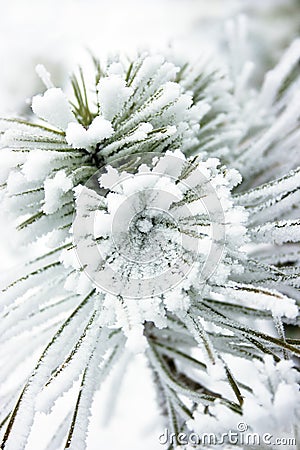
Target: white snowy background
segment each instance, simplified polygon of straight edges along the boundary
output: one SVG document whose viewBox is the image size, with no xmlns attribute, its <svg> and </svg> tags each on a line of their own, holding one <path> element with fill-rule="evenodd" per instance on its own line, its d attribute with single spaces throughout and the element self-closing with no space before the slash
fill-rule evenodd
<svg viewBox="0 0 300 450">
<path fill-rule="evenodd" d="M 87 49 L 99 56 L 118 51 L 130 53 L 139 48 L 164 49 L 171 46 L 187 57 L 195 57 L 203 51 L 218 50 L 224 37 L 226 20 L 241 12 L 250 13 L 250 30 L 254 36 L 248 48 L 249 55 L 264 59 L 265 54 L 275 58 L 296 31 L 296 23 L 288 21 L 288 17 L 281 17 L 280 27 L 274 28 L 274 23 L 279 20 L 272 11 L 280 3 L 286 6 L 293 1 L 219 0 L 46 0 L 0 0 L 1 9 L 0 26 L 0 115 L 15 112 L 28 115 L 29 109 L 28 102 L 31 97 L 43 89 L 35 70 L 36 64 L 41 63 L 51 72 L 55 85 L 64 85 L 67 75 L 77 65 L 88 58 Z M 151 378 L 143 356 L 137 356 L 127 364 L 122 360 L 98 395 L 100 399 L 94 412 L 95 419 L 90 428 L 88 449 L 154 450 L 162 448 L 157 438 L 163 431 Z M 46 450 L 48 438 L 56 432 L 56 420 L 63 411 L 63 403 L 72 401 L 70 395 L 55 406 L 51 422 L 42 414 L 38 415 L 27 450 Z M 13 231 L 5 217 L 0 220 L 1 246 L 0 268 L 4 270 L 21 260 L 25 250 L 16 246 Z M 113 409 L 112 394 L 113 391 L 117 400 Z M 119 375 L 125 371 L 125 376 L 121 384 Z M 270 47 L 274 52 L 273 56 L 269 51 Z"/>
</svg>

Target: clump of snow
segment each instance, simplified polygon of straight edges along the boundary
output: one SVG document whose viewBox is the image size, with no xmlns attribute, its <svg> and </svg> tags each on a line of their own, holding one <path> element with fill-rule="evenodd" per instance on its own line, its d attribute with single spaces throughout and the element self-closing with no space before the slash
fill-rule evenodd
<svg viewBox="0 0 300 450">
<path fill-rule="evenodd" d="M 7 189 L 10 194 L 16 194 L 23 191 L 22 190 L 26 187 L 26 179 L 22 173 L 15 171 L 11 171 L 9 175 L 7 181 Z"/>
<path fill-rule="evenodd" d="M 43 119 L 53 125 L 62 130 L 66 130 L 70 122 L 77 122 L 73 113 L 72 114 L 71 106 L 61 88 L 50 88 L 42 95 L 38 95 L 33 97 L 32 102 L 32 110 L 39 118 Z"/>
<path fill-rule="evenodd" d="M 187 311 L 190 305 L 190 300 L 186 293 L 180 289 L 176 289 L 171 291 L 164 294 L 164 302 L 168 310 L 176 312 L 177 311 Z"/>
<path fill-rule="evenodd" d="M 0 184 L 4 184 L 7 179 L 9 175 L 10 171 L 17 167 L 19 165 L 23 163 L 25 159 L 25 155 L 23 154 L 11 152 L 10 150 L 5 148 L 1 148 L 1 154 L 2 158 L 1 163 L 0 180 Z"/>
<path fill-rule="evenodd" d="M 24 164 L 23 163 L 22 171 L 26 177 L 27 181 L 37 181 L 45 179 L 52 170 L 54 160 L 57 156 L 57 152 L 46 152 L 37 149 L 29 153 Z"/>
<path fill-rule="evenodd" d="M 97 87 L 100 110 L 104 118 L 111 121 L 116 115 L 121 113 L 125 103 L 133 93 L 133 88 L 126 86 L 126 81 L 118 75 L 113 75 L 113 74 L 108 77 L 105 77 L 100 80 Z"/>
<path fill-rule="evenodd" d="M 61 206 L 61 199 L 62 195 L 72 189 L 73 185 L 72 181 L 66 174 L 64 170 L 59 170 L 53 178 L 49 178 L 45 180 L 44 185 L 45 198 L 43 207 L 43 211 L 47 214 L 51 214 L 58 210 Z"/>
<path fill-rule="evenodd" d="M 103 140 L 103 139 L 108 138 L 113 134 L 114 130 L 110 121 L 107 120 L 100 116 L 97 116 L 92 122 L 90 126 L 86 130 L 81 124 L 72 122 L 68 124 L 66 131 L 66 139 L 68 144 L 77 149 L 83 148 L 90 149 Z"/>
<path fill-rule="evenodd" d="M 141 141 L 145 139 L 146 139 L 147 135 L 153 130 L 153 126 L 149 123 L 143 122 L 139 124 L 139 125 L 132 135 L 130 139 L 130 140 L 135 141 Z M 175 128 L 174 126 L 175 130 L 174 133 L 176 130 L 176 126 Z"/>
<path fill-rule="evenodd" d="M 102 174 L 100 178 L 99 179 L 99 184 L 101 187 L 110 189 L 114 187 L 117 188 L 117 187 L 119 183 L 122 179 L 123 178 L 127 177 L 129 175 L 126 173 L 120 174 L 117 169 L 113 168 L 113 167 L 109 165 L 104 169 L 106 169 L 106 173 Z"/>
</svg>

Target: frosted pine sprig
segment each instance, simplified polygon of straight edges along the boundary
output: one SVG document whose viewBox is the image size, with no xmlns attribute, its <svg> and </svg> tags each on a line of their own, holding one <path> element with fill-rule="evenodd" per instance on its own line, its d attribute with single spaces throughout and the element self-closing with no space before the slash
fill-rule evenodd
<svg viewBox="0 0 300 450">
<path fill-rule="evenodd" d="M 225 76 L 210 65 L 200 67 L 200 73 L 185 66 L 179 67 L 159 56 L 143 55 L 134 62 L 113 61 L 103 70 L 96 61 L 95 86 L 87 86 L 82 72 L 71 80 L 75 98 L 70 103 L 61 88 L 49 87 L 44 94 L 33 98 L 32 108 L 37 118 L 45 120 L 44 124 L 39 121 L 32 123 L 17 119 L 1 119 L 2 147 L 9 149 L 1 182 L 5 188 L 9 199 L 8 210 L 14 210 L 13 204 L 17 202 L 18 229 L 22 231 L 22 239 L 34 239 L 38 236 L 53 231 L 51 238 L 56 242 L 61 242 L 66 237 L 73 215 L 73 187 L 88 180 L 97 168 L 117 158 L 143 151 L 160 153 L 169 148 L 181 148 L 190 153 L 225 147 L 228 142 L 237 137 L 236 124 L 228 126 L 228 120 L 234 112 L 234 104 L 229 91 L 230 85 Z M 45 83 L 51 86 L 51 82 L 42 71 Z M 21 220 L 23 211 L 24 216 L 32 211 L 31 215 Z M 217 140 L 214 132 L 219 130 Z"/>
<path fill-rule="evenodd" d="M 298 160 L 283 163 L 277 141 L 295 154 L 299 108 L 289 100 L 298 94 L 299 82 L 295 69 L 297 41 L 265 83 L 260 95 L 265 101 L 254 103 L 255 95 L 248 95 L 247 82 L 243 85 L 245 96 L 240 97 L 235 86 L 209 64 L 200 64 L 192 69 L 187 65 L 178 67 L 159 56 L 142 56 L 132 63 L 116 59 L 103 70 L 97 62 L 92 93 L 81 75 L 72 79 L 75 99 L 70 103 L 60 88 L 54 88 L 43 71 L 48 88 L 44 95 L 33 99 L 33 111 L 46 122 L 5 119 L 1 120 L 3 153 L 8 159 L 2 175 L 5 207 L 15 212 L 23 242 L 48 239 L 48 250 L 7 276 L 3 284 L 1 303 L 1 341 L 5 367 L 0 376 L 3 382 L 10 370 L 16 370 L 27 354 L 27 349 L 16 345 L 29 330 L 28 349 L 45 348 L 32 374 L 25 374 L 15 390 L 4 393 L 1 426 L 4 430 L 3 449 L 24 449 L 37 411 L 49 412 L 57 398 L 70 389 L 74 380 L 81 380 L 75 408 L 67 410 L 61 434 L 48 445 L 53 449 L 65 442 L 65 448 L 85 449 L 91 404 L 95 393 L 123 352 L 145 351 L 164 413 L 171 431 L 178 432 L 198 427 L 198 417 L 226 411 L 231 418 L 248 417 L 250 403 L 267 414 L 266 403 L 254 395 L 251 379 L 244 380 L 240 368 L 247 367 L 247 361 L 257 361 L 265 389 L 270 385 L 264 379 L 273 363 L 264 361 L 265 354 L 271 355 L 278 380 L 265 398 L 277 408 L 276 391 L 287 385 L 288 398 L 295 391 L 296 375 L 286 376 L 285 368 L 293 368 L 292 355 L 300 355 L 299 342 L 285 336 L 284 322 L 297 324 L 299 289 L 299 177 Z M 131 300 L 120 290 L 111 292 L 96 279 L 104 266 L 116 260 L 111 237 L 122 237 L 118 242 L 132 254 L 155 250 L 156 237 L 161 233 L 168 238 L 169 251 L 160 253 L 159 266 L 152 263 L 140 270 L 137 261 L 125 264 L 117 260 L 115 268 L 129 284 L 136 278 L 140 283 Z M 177 283 L 143 298 L 144 277 L 157 276 L 157 269 L 180 260 L 180 238 L 185 233 L 200 246 L 186 253 L 184 260 L 193 269 Z M 115 215 L 131 195 L 142 205 L 143 216 L 136 216 L 128 230 L 117 229 L 113 236 L 109 233 Z M 161 209 L 168 215 L 177 209 L 178 226 L 150 210 L 154 203 L 148 188 L 163 191 Z M 98 245 L 106 258 L 88 258 L 89 267 L 73 257 L 90 243 Z M 204 255 L 215 263 L 215 270 L 201 283 Z M 218 208 L 206 211 L 201 203 L 206 197 L 217 200 Z M 268 335 L 253 319 L 265 322 L 276 331 Z M 223 253 L 217 258 L 206 249 L 213 244 Z M 274 412 L 274 427 L 279 426 L 280 415 Z M 215 225 L 223 234 L 215 235 L 210 232 Z M 293 423 L 300 412 L 293 406 Z M 168 195 L 178 196 L 175 202 L 168 201 Z M 274 94 L 271 88 L 273 78 L 277 82 Z M 187 217 L 184 207 L 192 213 Z M 22 391 L 17 403 L 16 393 Z"/>
<path fill-rule="evenodd" d="M 82 294 L 88 292 L 95 284 L 101 294 L 103 325 L 121 327 L 130 340 L 132 334 L 137 342 L 140 333 L 139 346 L 143 343 L 143 323 L 148 320 L 160 328 L 167 326 L 166 312 L 176 313 L 188 311 L 192 292 L 209 293 L 212 286 L 222 286 L 232 273 L 243 271 L 242 262 L 244 255 L 240 249 L 247 241 L 245 224 L 247 216 L 243 208 L 233 204 L 231 190 L 241 179 L 236 171 L 218 167 L 219 161 L 214 157 L 202 162 L 199 157 L 188 162 L 181 151 L 153 157 L 148 165 L 140 163 L 136 175 L 107 166 L 106 172 L 98 177 L 100 187 L 107 190 L 104 198 L 88 186 L 76 188 L 76 217 L 72 227 L 74 248 L 64 250 L 62 260 L 66 268 L 72 271 L 65 284 L 66 289 Z M 76 273 L 72 270 L 78 268 L 78 259 L 84 270 Z M 236 258 L 240 251 L 240 261 Z"/>
</svg>

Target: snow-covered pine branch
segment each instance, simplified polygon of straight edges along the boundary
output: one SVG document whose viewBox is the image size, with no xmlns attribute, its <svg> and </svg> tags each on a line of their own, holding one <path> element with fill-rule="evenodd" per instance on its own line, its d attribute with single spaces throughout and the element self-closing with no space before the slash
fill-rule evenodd
<svg viewBox="0 0 300 450">
<path fill-rule="evenodd" d="M 6 118 L 0 120 L 2 164 L 1 179 L 3 206 L 14 218 L 21 244 L 28 245 L 28 253 L 39 243 L 37 255 L 6 275 L 2 283 L 0 339 L 5 366 L 0 376 L 1 381 L 27 358 L 27 351 L 44 350 L 31 374 L 24 374 L 23 383 L 4 393 L 0 427 L 4 430 L 2 449 L 25 449 L 36 411 L 49 412 L 56 401 L 77 381 L 80 386 L 74 409 L 67 411 L 58 435 L 48 444 L 51 450 L 65 441 L 65 448 L 85 449 L 91 405 L 98 388 L 122 354 L 144 352 L 157 387 L 164 416 L 174 432 L 200 429 L 203 422 L 214 430 L 223 419 L 225 428 L 242 417 L 255 432 L 260 426 L 250 412 L 259 412 L 270 429 L 287 429 L 299 420 L 296 386 L 297 376 L 292 357 L 300 355 L 299 342 L 285 335 L 284 322 L 298 322 L 299 276 L 299 160 L 298 156 L 299 76 L 295 68 L 299 57 L 298 39 L 287 51 L 282 60 L 266 77 L 260 90 L 251 91 L 248 84 L 249 64 L 237 79 L 230 80 L 231 67 L 221 68 L 205 58 L 195 65 L 177 64 L 160 55 L 142 54 L 132 61 L 118 56 L 104 65 L 95 62 L 94 85 L 87 85 L 83 70 L 70 78 L 74 98 L 68 99 L 62 89 L 53 86 L 47 73 L 40 66 L 38 71 L 46 83 L 46 92 L 32 100 L 33 117 L 29 120 Z M 244 377 L 242 368 L 252 367 L 256 382 Z M 290 424 L 283 420 L 282 411 L 291 410 Z M 28 340 L 27 347 L 17 345 L 25 334 Z M 282 151 L 290 152 L 291 158 L 282 158 Z"/>
</svg>

